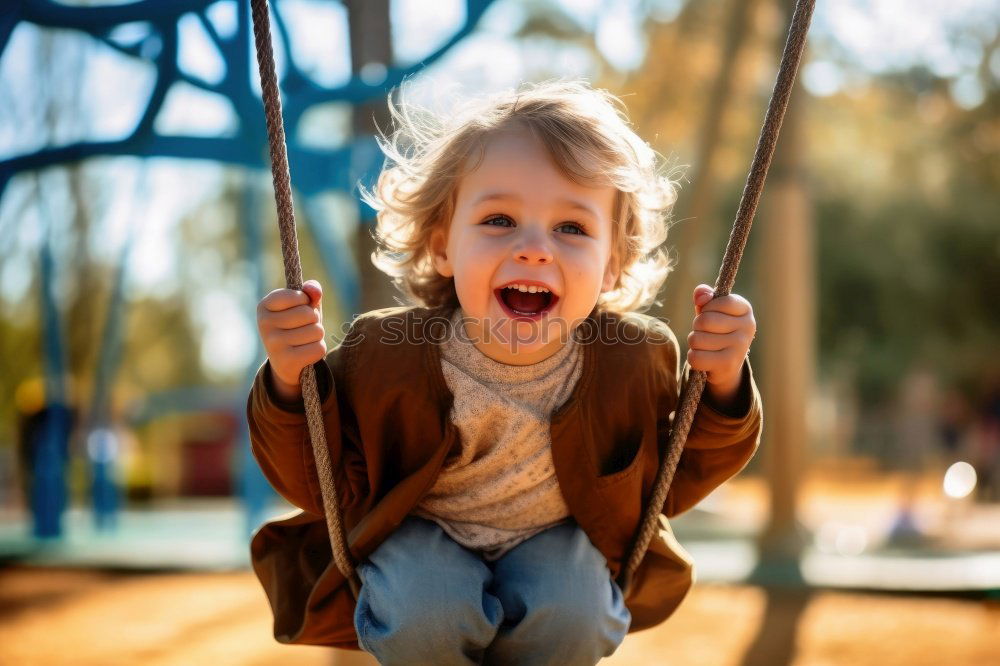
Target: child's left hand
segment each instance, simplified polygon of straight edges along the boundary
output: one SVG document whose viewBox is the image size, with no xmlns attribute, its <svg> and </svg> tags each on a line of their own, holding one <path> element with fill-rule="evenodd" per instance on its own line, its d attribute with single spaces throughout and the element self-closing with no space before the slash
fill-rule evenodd
<svg viewBox="0 0 1000 666">
<path fill-rule="evenodd" d="M 756 325 L 751 304 L 742 296 L 732 294 L 713 300 L 714 289 L 705 283 L 694 289 L 693 299 L 696 313 L 693 323 L 693 329 L 688 338 L 689 349 L 687 359 L 692 369 L 707 372 L 706 390 L 717 403 L 724 404 L 730 403 L 736 398 L 741 380 L 741 370 L 756 331 Z"/>
</svg>

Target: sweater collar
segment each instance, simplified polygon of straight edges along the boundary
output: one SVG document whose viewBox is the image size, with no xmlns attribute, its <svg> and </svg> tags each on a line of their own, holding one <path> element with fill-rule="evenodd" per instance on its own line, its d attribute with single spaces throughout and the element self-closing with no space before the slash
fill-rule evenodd
<svg viewBox="0 0 1000 666">
<path fill-rule="evenodd" d="M 465 312 L 458 306 L 451 315 L 450 320 L 449 334 L 443 342 L 440 350 L 443 359 L 472 376 L 503 384 L 519 384 L 545 377 L 562 365 L 574 354 L 578 352 L 579 343 L 571 336 L 555 353 L 536 363 L 525 365 L 508 364 L 493 359 L 480 350 L 466 333 L 463 321 Z"/>
<path fill-rule="evenodd" d="M 602 342 L 598 339 L 575 342 L 583 349 L 583 369 L 582 374 L 570 396 L 551 416 L 551 423 L 555 424 L 580 404 L 588 393 L 592 381 L 595 375 L 598 358 L 597 347 Z M 443 413 L 447 414 L 454 399 L 445 379 L 441 363 L 442 357 L 442 345 L 440 340 L 433 340 L 426 335 L 421 335 L 425 368 L 431 378 L 437 397 L 445 408 Z M 428 321 L 448 321 L 448 335 L 453 335 L 451 328 L 451 319 L 455 306 L 443 305 L 427 309 Z M 607 315 L 595 307 L 588 316 L 588 324 L 595 330 L 599 330 L 601 319 Z"/>
</svg>

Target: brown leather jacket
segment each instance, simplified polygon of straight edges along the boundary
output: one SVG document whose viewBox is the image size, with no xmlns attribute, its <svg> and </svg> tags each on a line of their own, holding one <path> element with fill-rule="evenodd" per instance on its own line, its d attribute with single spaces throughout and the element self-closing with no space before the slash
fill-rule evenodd
<svg viewBox="0 0 1000 666">
<path fill-rule="evenodd" d="M 448 453 L 459 448 L 459 434 L 448 416 L 453 399 L 442 375 L 439 342 L 448 330 L 448 310 L 410 307 L 371 311 L 355 319 L 343 342 L 316 365 L 327 436 L 351 552 L 356 561 L 364 560 L 399 525 L 431 487 Z M 681 371 L 677 338 L 664 322 L 645 315 L 607 313 L 595 309 L 583 326 L 584 371 L 569 399 L 552 414 L 550 432 L 555 473 L 572 516 L 605 557 L 612 576 L 618 576 L 651 491 L 679 393 L 690 369 L 686 362 Z M 251 562 L 272 607 L 276 641 L 359 649 L 353 621 L 355 601 L 331 556 L 320 490 L 302 404 L 280 403 L 274 391 L 267 361 L 258 372 L 246 405 L 252 452 L 268 480 L 283 497 L 302 510 L 264 524 L 252 535 Z M 746 359 L 737 414 L 727 414 L 701 401 L 660 519 L 661 526 L 631 584 L 626 603 L 633 617 L 630 632 L 650 627 L 666 619 L 682 601 L 693 581 L 692 561 L 673 536 L 666 519 L 687 510 L 744 467 L 757 448 L 763 423 L 761 399 Z"/>
</svg>

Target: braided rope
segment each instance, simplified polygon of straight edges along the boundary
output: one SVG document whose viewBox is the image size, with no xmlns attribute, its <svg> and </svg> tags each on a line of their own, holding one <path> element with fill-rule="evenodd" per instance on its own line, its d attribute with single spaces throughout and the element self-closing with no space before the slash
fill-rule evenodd
<svg viewBox="0 0 1000 666">
<path fill-rule="evenodd" d="M 728 295 L 731 291 L 772 158 L 803 50 L 815 0 L 797 0 L 778 75 L 729 241 L 715 286 L 715 298 Z M 294 220 L 290 182 L 276 72 L 272 50 L 267 0 L 251 0 L 252 14 L 272 165 L 272 171 L 287 286 L 291 289 L 301 289 L 302 278 Z M 665 456 L 659 469 L 651 498 L 626 564 L 617 582 L 626 595 L 635 571 L 644 557 L 652 538 L 705 385 L 706 372 L 694 371 L 690 375 L 672 426 Z M 334 561 L 349 583 L 356 599 L 360 586 L 348 548 L 325 436 L 314 368 L 304 368 L 301 379 L 308 425 L 320 483 Z"/>
<path fill-rule="evenodd" d="M 271 41 L 268 0 L 251 0 L 252 18 L 268 136 L 280 236 L 287 288 L 302 290 L 302 270 L 299 256 L 279 91 Z M 349 584 L 356 599 L 360 586 L 348 547 L 326 438 L 314 366 L 310 365 L 303 369 L 300 379 L 308 426 L 318 474 L 333 558 L 338 568 Z"/>
<path fill-rule="evenodd" d="M 729 241 L 715 286 L 714 299 L 730 294 L 775 148 L 803 51 L 814 7 L 815 0 L 797 0 L 776 81 Z M 692 371 L 674 418 L 666 453 L 661 463 L 650 500 L 626 564 L 618 579 L 619 585 L 626 595 L 635 571 L 644 557 L 654 533 L 705 385 L 706 375 L 705 371 Z"/>
</svg>

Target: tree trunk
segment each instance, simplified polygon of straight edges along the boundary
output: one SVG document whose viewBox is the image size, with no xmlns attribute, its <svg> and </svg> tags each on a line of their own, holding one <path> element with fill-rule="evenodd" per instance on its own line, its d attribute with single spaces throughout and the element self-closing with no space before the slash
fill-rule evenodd
<svg viewBox="0 0 1000 666">
<path fill-rule="evenodd" d="M 804 468 L 805 453 L 810 445 L 806 416 L 814 384 L 816 346 L 816 274 L 812 207 L 806 183 L 805 152 L 802 129 L 805 98 L 800 84 L 796 83 L 784 121 L 763 200 L 756 238 L 759 250 L 766 259 L 756 262 L 760 295 L 755 313 L 761 333 L 757 346 L 763 358 L 760 368 L 762 394 L 768 415 L 761 450 L 770 493 L 770 519 L 758 542 L 762 565 L 785 582 L 798 575 L 798 561 L 803 541 L 796 522 L 798 485 Z M 781 0 L 789 21 L 795 4 L 792 0 Z"/>
<path fill-rule="evenodd" d="M 389 0 L 350 0 L 346 3 L 349 15 L 350 45 L 353 74 L 358 75 L 366 65 L 381 65 L 387 68 L 392 65 L 392 47 L 389 11 Z M 372 232 L 375 224 L 375 219 L 363 219 L 356 230 L 354 249 L 361 290 L 359 302 L 362 311 L 394 305 L 393 298 L 397 293 L 389 278 L 374 266 L 370 257 L 375 248 Z M 356 105 L 352 112 L 352 127 L 355 135 L 375 134 L 376 124 L 386 130 L 390 120 L 385 100 L 380 97 L 372 101 Z"/>
</svg>

